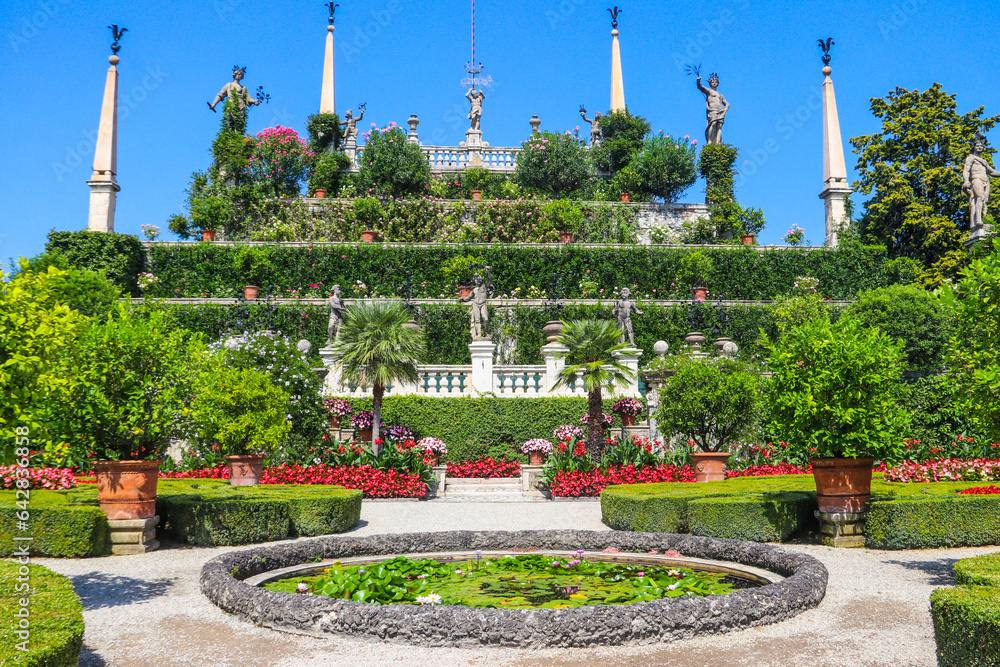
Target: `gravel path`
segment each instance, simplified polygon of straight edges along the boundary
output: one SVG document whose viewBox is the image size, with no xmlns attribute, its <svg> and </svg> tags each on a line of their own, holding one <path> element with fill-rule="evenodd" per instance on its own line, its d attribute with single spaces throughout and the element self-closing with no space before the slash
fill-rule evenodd
<svg viewBox="0 0 1000 667">
<path fill-rule="evenodd" d="M 230 617 L 207 601 L 197 588 L 201 566 L 215 555 L 238 548 L 167 547 L 142 556 L 74 560 L 36 559 L 42 564 L 69 577 L 83 602 L 86 630 L 81 666 L 169 667 L 175 665 L 265 667 L 276 665 L 429 665 L 584 667 L 594 665 L 699 667 L 708 664 L 719 666 L 893 666 L 936 666 L 928 596 L 933 587 L 952 584 L 951 565 L 957 560 L 998 548 L 892 552 L 834 549 L 813 545 L 788 545 L 822 560 L 831 574 L 826 598 L 819 607 L 783 623 L 734 633 L 655 646 L 533 651 L 502 649 L 428 649 L 336 638 L 322 639 L 292 635 L 255 627 Z M 452 503 L 364 502 L 358 534 L 444 530 L 516 530 L 572 528 L 584 530 L 608 530 L 602 523 L 599 503 Z"/>
</svg>

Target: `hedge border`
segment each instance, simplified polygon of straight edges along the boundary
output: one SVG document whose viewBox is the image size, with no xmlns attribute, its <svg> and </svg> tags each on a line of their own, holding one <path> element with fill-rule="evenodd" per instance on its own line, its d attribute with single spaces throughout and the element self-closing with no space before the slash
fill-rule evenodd
<svg viewBox="0 0 1000 667">
<path fill-rule="evenodd" d="M 109 530 L 105 514 L 98 507 L 86 506 L 62 505 L 58 506 L 30 506 L 29 511 L 30 535 L 33 539 L 30 545 L 30 555 L 67 558 L 79 558 L 105 555 L 109 551 L 110 543 Z M 16 543 L 12 539 L 16 532 L 18 508 L 0 505 L 0 557 L 13 556 Z"/>
<path fill-rule="evenodd" d="M 281 630 L 314 635 L 354 636 L 424 646 L 503 646 L 529 649 L 648 644 L 763 625 L 785 620 L 819 604 L 825 594 L 828 576 L 826 568 L 815 558 L 769 545 L 672 534 L 569 530 L 563 531 L 476 532 L 466 531 L 369 536 L 325 537 L 224 554 L 208 562 L 201 571 L 201 591 L 218 607 L 254 624 Z M 317 560 L 372 555 L 480 550 L 542 549 L 602 551 L 608 547 L 627 552 L 676 549 L 688 557 L 725 560 L 767 569 L 788 577 L 777 583 L 718 596 L 658 600 L 631 604 L 558 609 L 537 609 L 523 613 L 501 609 L 476 609 L 459 606 L 376 605 L 329 598 L 278 593 L 246 584 L 243 580 L 265 572 Z"/>
<path fill-rule="evenodd" d="M 949 496 L 909 496 L 902 498 L 875 498 L 869 504 L 866 522 L 866 539 L 868 548 L 888 550 L 965 547 L 1000 544 L 1000 496 L 964 496 L 953 494 Z"/>
<path fill-rule="evenodd" d="M 39 565 L 22 565 L 15 561 L 0 561 L 0 607 L 3 611 L 4 620 L 0 627 L 0 664 L 22 667 L 75 667 L 79 663 L 85 629 L 82 605 L 69 579 Z M 30 568 L 26 580 L 30 584 L 29 613 L 30 635 L 26 652 L 18 651 L 16 644 L 24 640 L 17 636 L 15 611 L 20 608 L 19 599 L 25 596 L 26 591 L 18 591 L 16 587 L 22 584 L 20 573 L 22 567 Z"/>
<path fill-rule="evenodd" d="M 936 589 L 931 593 L 930 600 L 937 648 L 938 664 L 942 667 L 1000 667 L 1000 552 L 958 561 L 954 567 L 956 587 Z"/>
</svg>

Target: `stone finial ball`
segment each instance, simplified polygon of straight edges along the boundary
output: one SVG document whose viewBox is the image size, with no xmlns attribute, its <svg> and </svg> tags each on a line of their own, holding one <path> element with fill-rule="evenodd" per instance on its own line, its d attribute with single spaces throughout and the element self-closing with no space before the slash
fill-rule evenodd
<svg viewBox="0 0 1000 667">
<path fill-rule="evenodd" d="M 723 355 L 730 358 L 734 358 L 737 356 L 739 349 L 738 345 L 731 341 L 724 344 L 722 351 Z"/>
<path fill-rule="evenodd" d="M 828 65 L 823 68 L 822 72 L 825 76 L 829 76 L 832 72 L 832 68 Z"/>
<path fill-rule="evenodd" d="M 612 35 L 613 37 L 617 37 L 619 36 L 619 32 L 617 29 L 613 29 L 612 31 Z"/>
<path fill-rule="evenodd" d="M 305 355 L 308 355 L 312 348 L 312 343 L 309 341 L 304 339 L 297 342 L 297 348 L 299 352 Z"/>
<path fill-rule="evenodd" d="M 111 55 L 109 58 L 109 63 L 113 66 L 117 66 L 120 62 L 120 58 L 116 55 Z"/>
<path fill-rule="evenodd" d="M 661 339 L 654 344 L 653 349 L 654 353 L 658 356 L 664 356 L 669 350 L 669 344 Z"/>
</svg>

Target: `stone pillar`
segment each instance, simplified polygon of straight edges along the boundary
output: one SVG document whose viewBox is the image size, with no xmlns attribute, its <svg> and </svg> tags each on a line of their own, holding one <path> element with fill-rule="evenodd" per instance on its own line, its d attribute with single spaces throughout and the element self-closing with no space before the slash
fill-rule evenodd
<svg viewBox="0 0 1000 667">
<path fill-rule="evenodd" d="M 142 554 L 159 549 L 159 543 L 156 539 L 156 527 L 160 520 L 159 515 L 148 519 L 126 520 L 108 520 L 112 555 L 133 555 Z"/>
<path fill-rule="evenodd" d="M 659 391 L 663 384 L 663 377 L 658 375 L 647 375 L 643 378 L 647 386 L 646 400 L 649 430 L 649 436 L 652 441 L 662 440 L 662 435 L 659 430 L 656 418 L 656 413 L 659 406 Z"/>
<path fill-rule="evenodd" d="M 111 55 L 109 59 L 110 66 L 107 73 L 92 176 L 87 182 L 91 189 L 88 222 L 88 230 L 113 233 L 116 202 L 116 196 L 120 189 L 116 179 L 117 167 L 117 121 L 118 99 L 118 72 L 116 67 L 120 60 L 117 55 Z"/>
<path fill-rule="evenodd" d="M 326 347 L 319 349 L 319 355 L 323 364 L 329 371 L 325 379 L 324 385 L 322 390 L 325 395 L 343 395 L 348 393 L 346 389 L 342 387 L 342 376 L 340 367 L 335 362 L 333 356 L 333 349 Z"/>
<path fill-rule="evenodd" d="M 625 348 L 613 354 L 632 372 L 632 378 L 627 386 L 623 388 L 617 388 L 614 393 L 619 396 L 638 398 L 641 396 L 639 389 L 639 383 L 638 362 L 644 350 L 633 348 Z"/>
<path fill-rule="evenodd" d="M 624 91 L 620 49 L 618 37 L 619 33 L 618 29 L 613 29 L 611 34 L 613 38 L 612 52 L 611 104 L 609 109 L 613 112 L 626 110 Z"/>
<path fill-rule="evenodd" d="M 544 384 L 544 390 L 547 395 L 564 395 L 568 391 L 566 389 L 556 390 L 553 389 L 560 373 L 565 367 L 565 358 L 557 358 L 557 355 L 567 352 L 568 348 L 558 343 L 549 343 L 541 348 L 546 369 Z"/>
<path fill-rule="evenodd" d="M 496 346 L 490 340 L 475 340 L 469 345 L 472 361 L 471 389 L 474 396 L 493 392 L 494 386 L 493 363 Z"/>
<path fill-rule="evenodd" d="M 407 136 L 408 142 L 416 144 L 419 144 L 418 138 L 417 127 L 420 122 L 416 114 L 412 114 L 407 121 L 410 128 L 410 131 Z"/>
<path fill-rule="evenodd" d="M 851 221 L 846 219 L 845 200 L 852 191 L 848 183 L 846 165 L 833 84 L 831 77 L 832 69 L 828 64 L 822 70 L 824 75 L 823 94 L 824 189 L 819 196 L 825 203 L 825 245 L 835 248 L 838 244 L 838 232 Z"/>
<path fill-rule="evenodd" d="M 334 26 L 329 24 L 326 42 L 320 110 L 320 114 L 332 114 L 336 113 L 335 106 L 335 72 L 334 49 Z"/>
</svg>

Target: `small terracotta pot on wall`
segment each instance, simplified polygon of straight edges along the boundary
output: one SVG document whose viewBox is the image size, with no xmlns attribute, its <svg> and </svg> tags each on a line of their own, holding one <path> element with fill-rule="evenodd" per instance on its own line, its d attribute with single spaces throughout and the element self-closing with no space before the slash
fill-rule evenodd
<svg viewBox="0 0 1000 667">
<path fill-rule="evenodd" d="M 636 415 L 619 415 L 622 422 L 622 427 L 631 427 L 635 426 L 636 420 Z"/>
<path fill-rule="evenodd" d="M 314 197 L 318 199 L 325 199 L 327 195 L 327 191 L 323 189 L 316 189 L 314 192 Z"/>
<path fill-rule="evenodd" d="M 150 461 L 100 461 L 94 463 L 94 470 L 97 481 L 99 505 L 109 520 L 132 520 L 147 519 L 155 516 L 158 473 L 162 460 Z"/>
<path fill-rule="evenodd" d="M 457 286 L 457 293 L 459 298 L 463 299 L 468 298 L 472 294 L 473 288 L 469 286 Z"/>
<path fill-rule="evenodd" d="M 259 292 L 259 286 L 247 285 L 244 288 L 244 295 L 245 299 L 250 300 L 257 299 Z"/>
<path fill-rule="evenodd" d="M 374 243 L 376 238 L 376 232 L 372 230 L 365 230 L 361 232 L 362 241 L 366 243 Z"/>
<path fill-rule="evenodd" d="M 620 199 L 622 203 L 629 203 L 631 202 L 631 198 L 629 193 L 620 193 Z"/>
<path fill-rule="evenodd" d="M 212 230 L 202 230 L 202 242 L 214 242 L 216 237 L 216 231 Z"/>
<path fill-rule="evenodd" d="M 471 191 L 472 199 L 475 201 L 481 201 L 482 199 L 482 192 L 479 190 L 473 190 Z"/>
<path fill-rule="evenodd" d="M 726 452 L 700 452 L 691 454 L 693 467 L 696 478 L 696 482 L 704 482 L 721 481 L 725 480 L 725 474 L 726 466 L 731 454 Z"/>
<path fill-rule="evenodd" d="M 561 243 L 566 244 L 572 243 L 573 239 L 573 233 L 569 232 L 561 231 L 559 234 Z"/>
<path fill-rule="evenodd" d="M 537 451 L 532 451 L 528 453 L 529 455 L 529 461 L 530 465 L 543 465 L 545 461 L 545 453 Z"/>
<path fill-rule="evenodd" d="M 754 235 L 741 235 L 741 241 L 742 245 L 746 246 L 750 246 L 754 245 L 755 237 Z"/>
<path fill-rule="evenodd" d="M 692 289 L 693 300 L 701 302 L 705 301 L 708 295 L 708 288 L 700 287 L 696 287 Z"/>
<path fill-rule="evenodd" d="M 264 455 L 234 455 L 225 457 L 226 462 L 230 475 L 230 484 L 233 486 L 252 486 L 259 485 L 263 470 Z"/>
<path fill-rule="evenodd" d="M 871 495 L 871 487 L 873 458 L 848 459 L 844 458 L 819 458 L 810 460 L 817 489 L 817 499 L 820 513 L 863 513 Z"/>
</svg>

